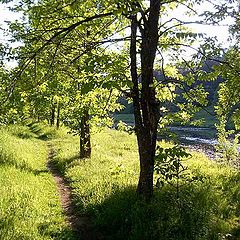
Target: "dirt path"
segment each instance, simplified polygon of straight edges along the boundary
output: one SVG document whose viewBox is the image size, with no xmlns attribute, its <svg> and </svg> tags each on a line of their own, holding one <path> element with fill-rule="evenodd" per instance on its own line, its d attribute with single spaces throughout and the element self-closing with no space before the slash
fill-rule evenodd
<svg viewBox="0 0 240 240">
<path fill-rule="evenodd" d="M 60 198 L 62 206 L 66 215 L 66 218 L 68 223 L 71 227 L 76 237 L 76 239 L 83 240 L 103 240 L 104 238 L 95 232 L 91 223 L 91 219 L 89 217 L 85 216 L 79 216 L 76 212 L 76 206 L 75 206 L 72 198 L 71 189 L 68 182 L 64 178 L 53 163 L 52 164 L 52 160 L 55 154 L 55 152 L 51 144 L 48 144 L 49 152 L 48 157 L 47 166 L 49 170 L 52 174 L 54 178 L 57 185 Z"/>
</svg>

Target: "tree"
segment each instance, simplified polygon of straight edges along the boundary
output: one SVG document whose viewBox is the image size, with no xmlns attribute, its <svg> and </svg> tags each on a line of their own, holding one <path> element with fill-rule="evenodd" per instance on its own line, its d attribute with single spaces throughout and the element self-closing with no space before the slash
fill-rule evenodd
<svg viewBox="0 0 240 240">
<path fill-rule="evenodd" d="M 28 14 L 29 18 L 28 28 L 22 28 L 15 24 L 11 28 L 17 30 L 17 39 L 24 39 L 28 47 L 25 52 L 28 56 L 20 67 L 22 72 L 38 56 L 47 51 L 51 61 L 50 68 L 54 67 L 55 59 L 64 59 L 65 68 L 69 68 L 86 54 L 96 49 L 101 45 L 109 47 L 107 44 L 123 41 L 130 41 L 129 48 L 130 70 L 131 80 L 130 82 L 128 74 L 120 74 L 120 81 L 116 80 L 102 85 L 103 88 L 117 88 L 133 100 L 135 120 L 135 129 L 137 137 L 140 162 L 140 174 L 137 192 L 146 199 L 150 199 L 153 194 L 153 172 L 156 147 L 158 123 L 163 114 L 160 110 L 161 105 L 157 95 L 160 86 L 166 87 L 170 84 L 183 87 L 190 85 L 195 81 L 195 76 L 190 76 L 184 84 L 184 75 L 175 67 L 173 72 L 166 74 L 162 52 L 172 50 L 172 56 L 176 63 L 179 55 L 183 52 L 181 47 L 187 47 L 193 43 L 197 36 L 187 30 L 184 26 L 188 23 L 171 16 L 166 20 L 168 13 L 179 6 L 183 6 L 193 13 L 193 5 L 203 1 L 182 0 L 178 1 L 162 1 L 158 0 L 142 1 L 133 0 L 129 1 L 99 1 L 86 1 L 79 5 L 76 0 L 70 3 L 63 1 L 60 7 L 58 1 L 54 0 L 48 1 L 43 0 L 36 3 L 28 2 L 17 8 Z M 157 52 L 164 78 L 160 85 L 155 81 L 154 70 Z M 95 78 L 86 84 L 87 88 L 94 88 L 98 82 Z M 130 39 L 124 31 L 128 25 L 131 30 Z M 117 34 L 123 34 L 125 37 L 117 38 Z M 186 64 L 192 71 L 192 64 Z M 87 71 L 89 65 L 86 61 L 85 66 Z M 198 96 L 203 92 L 198 88 Z M 106 62 L 105 71 L 109 67 Z M 198 102 L 195 98 L 193 102 Z"/>
<path fill-rule="evenodd" d="M 67 74 L 69 75 L 68 79 L 69 83 L 65 93 L 68 99 L 67 106 L 63 114 L 64 122 L 72 131 L 80 136 L 80 158 L 89 158 L 91 155 L 90 125 L 95 125 L 99 126 L 104 125 L 112 125 L 112 121 L 109 122 L 109 114 L 117 110 L 121 110 L 121 106 L 117 101 L 120 94 L 116 89 L 111 89 L 112 86 L 111 81 L 116 73 L 114 69 L 117 62 L 121 61 L 121 57 L 118 61 L 115 57 L 114 64 L 106 70 L 105 68 L 103 75 L 102 67 L 111 60 L 112 61 L 115 55 L 106 53 L 99 56 L 97 55 L 98 51 L 93 51 L 87 54 L 83 59 L 83 57 L 78 62 L 79 65 L 75 66 L 74 69 L 68 70 Z M 84 64 L 86 62 L 89 64 Z"/>
<path fill-rule="evenodd" d="M 150 0 L 148 5 L 135 1 L 131 3 L 129 17 L 131 21 L 131 43 L 130 47 L 131 69 L 131 77 L 133 86 L 131 90 L 133 101 L 135 121 L 135 128 L 138 141 L 138 146 L 140 162 L 140 174 L 137 191 L 139 195 L 143 196 L 147 200 L 151 198 L 153 194 L 153 175 L 159 119 L 163 117 L 163 113 L 160 110 L 162 106 L 157 96 L 160 84 L 155 81 L 154 74 L 155 61 L 157 52 L 165 49 L 175 45 L 174 51 L 181 53 L 181 49 L 176 47 L 181 45 L 190 46 L 191 42 L 195 39 L 196 35 L 188 32 L 181 26 L 185 24 L 179 20 L 178 24 L 166 28 L 167 23 L 171 22 L 174 18 L 160 24 L 161 18 L 165 13 L 167 3 L 156 0 Z M 184 86 L 184 76 L 175 67 L 176 73 L 165 74 L 164 67 L 161 67 L 164 77 L 161 82 L 163 88 L 173 83 L 177 86 Z M 191 9 L 192 1 L 174 1 L 173 5 L 168 5 L 173 8 L 180 4 L 185 4 Z M 138 66 L 138 53 L 140 59 L 140 63 Z M 181 43 L 183 38 L 186 43 Z M 139 30 L 140 37 L 137 36 Z M 198 102 L 197 97 L 194 102 Z M 162 58 L 162 66 L 164 60 Z M 199 89 L 199 93 L 203 92 Z M 180 28 L 174 28 L 180 26 Z"/>
<path fill-rule="evenodd" d="M 158 123 L 160 116 L 159 107 L 159 103 L 157 102 L 155 90 L 153 86 L 153 74 L 154 64 L 158 43 L 158 25 L 161 3 L 157 0 L 151 0 L 150 4 L 148 20 L 145 14 L 142 16 L 144 20 L 143 27 L 137 19 L 137 14 L 133 14 L 131 17 L 131 44 L 130 48 L 131 66 L 131 75 L 133 84 L 133 88 L 132 90 L 136 133 L 138 141 L 140 164 L 140 175 L 138 185 L 138 193 L 147 199 L 151 198 L 153 191 L 153 179 L 154 161 L 156 148 L 157 132 Z M 142 39 L 140 50 L 141 56 L 141 81 L 142 87 L 140 93 L 137 66 L 137 28 L 139 25 Z"/>
</svg>

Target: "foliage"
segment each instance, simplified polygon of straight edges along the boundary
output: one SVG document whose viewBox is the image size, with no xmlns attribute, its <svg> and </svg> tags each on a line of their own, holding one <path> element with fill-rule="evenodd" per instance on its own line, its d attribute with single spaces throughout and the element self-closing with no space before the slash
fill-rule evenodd
<svg viewBox="0 0 240 240">
<path fill-rule="evenodd" d="M 155 165 L 154 169 L 159 176 L 157 179 L 156 185 L 157 187 L 161 187 L 163 186 L 165 182 L 171 182 L 171 180 L 177 180 L 177 192 L 179 189 L 179 179 L 186 175 L 185 173 L 187 169 L 182 163 L 182 159 L 191 156 L 191 154 L 187 153 L 185 149 L 182 147 L 178 146 L 174 146 L 171 148 L 167 148 L 165 149 L 159 146 L 157 146 L 157 150 L 155 158 Z"/>
<path fill-rule="evenodd" d="M 238 62 L 239 62 L 240 56 L 240 52 L 236 50 L 234 48 L 229 50 L 225 56 L 225 59 L 226 63 L 222 65 L 217 68 L 218 73 L 222 75 L 225 80 L 220 86 L 219 93 L 218 91 L 219 97 L 218 105 L 216 107 L 216 111 L 219 117 L 223 117 L 224 118 L 228 121 L 231 117 L 233 119 L 236 129 L 240 128 L 239 127 L 238 119 L 239 109 L 239 102 L 240 90 L 239 79 L 240 81 L 239 74 L 240 70 Z"/>
<path fill-rule="evenodd" d="M 134 133 L 134 127 L 128 125 L 124 122 L 120 120 L 117 125 L 117 130 L 122 131 L 124 131 L 130 134 Z"/>
<path fill-rule="evenodd" d="M 231 166 L 239 169 L 240 167 L 240 163 L 239 142 L 239 134 L 234 134 L 235 130 L 227 130 L 226 127 L 226 122 L 222 118 L 219 124 L 220 125 L 216 125 L 218 136 L 218 144 L 216 145 L 217 159 L 220 163 L 224 164 L 228 164 Z"/>
<path fill-rule="evenodd" d="M 231 45 L 224 55 L 224 60 L 221 65 L 216 68 L 216 72 L 224 78 L 224 82 L 220 84 L 220 87 L 218 93 L 218 102 L 215 108 L 219 123 L 216 126 L 218 133 L 218 138 L 217 153 L 220 157 L 220 161 L 227 163 L 235 167 L 239 167 L 239 133 L 239 121 L 240 111 L 239 107 L 240 97 L 240 80 L 239 76 L 240 72 L 239 63 L 240 58 L 239 45 L 239 7 L 240 7 L 239 3 L 237 3 L 229 9 L 226 5 L 215 7 L 218 12 L 215 16 L 217 20 L 225 15 L 230 16 L 236 21 L 232 24 L 229 29 L 231 34 L 228 38 L 232 40 Z M 227 124 L 232 121 L 233 125 L 232 130 L 227 130 Z"/>
<path fill-rule="evenodd" d="M 226 63 L 219 66 L 217 70 L 225 79 L 225 80 L 220 86 L 218 93 L 218 102 L 215 108 L 219 122 L 216 126 L 218 131 L 218 142 L 217 151 L 220 157 L 220 160 L 236 167 L 239 167 L 239 134 L 237 133 L 239 130 L 239 117 L 240 109 L 239 111 L 240 93 L 240 80 L 239 75 L 240 69 L 238 64 L 240 57 L 239 51 L 233 48 L 228 51 L 225 57 Z M 231 120 L 233 123 L 234 127 L 231 131 L 227 130 L 227 125 Z"/>
<path fill-rule="evenodd" d="M 141 171 L 139 179 L 138 190 L 139 194 L 152 196 L 152 176 L 145 173 L 152 172 L 156 148 L 157 132 L 159 124 L 161 129 L 175 121 L 185 124 L 192 120 L 193 115 L 203 107 L 207 106 L 207 94 L 200 81 L 212 81 L 218 76 L 214 73 L 210 73 L 202 68 L 204 61 L 212 55 L 218 55 L 222 54 L 222 49 L 215 47 L 215 39 L 191 31 L 186 25 L 194 22 L 186 22 L 176 18 L 172 18 L 169 13 L 182 7 L 185 13 L 191 16 L 197 15 L 194 8 L 206 1 L 183 0 L 166 2 L 157 0 L 143 1 L 122 1 L 109 0 L 85 1 L 78 5 L 75 1 L 69 3 L 65 1 L 59 2 L 55 0 L 43 1 L 19 1 L 13 9 L 21 12 L 27 16 L 23 21 L 11 23 L 10 27 L 14 40 L 25 43 L 17 51 L 19 64 L 14 78 L 10 80 L 10 99 L 13 103 L 13 114 L 25 116 L 33 116 L 38 120 L 47 120 L 51 114 L 50 124 L 54 123 L 55 108 L 58 107 L 58 121 L 61 107 L 61 119 L 76 133 L 80 132 L 88 136 L 90 131 L 79 131 L 81 124 L 96 120 L 96 125 L 100 125 L 104 122 L 111 125 L 108 116 L 109 112 L 121 109 L 116 102 L 120 91 L 133 101 L 135 120 L 135 129 L 138 139 Z M 202 44 L 190 61 L 184 59 L 184 54 L 187 48 L 193 49 L 192 45 L 200 40 Z M 214 22 L 212 14 L 207 12 L 198 16 L 197 23 Z M 219 10 L 226 9 L 225 1 L 220 4 L 213 4 L 218 13 L 216 19 L 221 20 L 225 19 L 226 11 L 221 14 Z M 154 77 L 154 71 L 157 67 L 161 71 L 160 78 Z M 165 54 L 170 56 L 171 63 L 165 63 Z M 83 115 L 90 115 L 90 118 L 83 122 Z M 229 9 L 233 9 L 234 1 L 230 1 Z M 131 26 L 131 37 L 126 29 Z M 177 102 L 178 95 L 182 97 L 182 101 Z M 115 44 L 115 49 L 111 50 L 111 43 Z"/>
</svg>

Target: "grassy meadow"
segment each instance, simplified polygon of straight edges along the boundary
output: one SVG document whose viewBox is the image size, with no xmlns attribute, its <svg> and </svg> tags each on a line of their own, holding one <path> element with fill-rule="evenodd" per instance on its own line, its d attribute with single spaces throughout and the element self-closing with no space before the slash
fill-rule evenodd
<svg viewBox="0 0 240 240">
<path fill-rule="evenodd" d="M 38 139 L 36 134 L 30 131 L 28 127 L 14 126 L 0 129 L 0 239 L 3 240 L 17 239 L 28 240 L 65 239 L 71 239 L 70 228 L 66 225 L 54 179 L 48 171 L 46 165 L 48 153 L 46 142 Z"/>
<path fill-rule="evenodd" d="M 170 184 L 166 184 L 160 189 L 156 188 L 154 198 L 150 205 L 138 200 L 135 191 L 139 172 L 137 146 L 135 137 L 126 133 L 108 129 L 101 132 L 94 132 L 92 139 L 93 153 L 91 159 L 78 160 L 78 138 L 70 135 L 63 135 L 61 139 L 56 139 L 52 141 L 58 153 L 54 161 L 72 185 L 74 197 L 79 213 L 93 216 L 95 227 L 104 234 L 105 239 L 140 239 L 179 240 L 236 239 L 240 238 L 239 216 L 240 196 L 240 173 L 226 166 L 220 166 L 206 158 L 204 154 L 193 152 L 192 158 L 183 162 L 188 166 L 188 174 L 195 177 L 196 181 L 189 182 L 182 180 L 178 199 L 176 192 L 176 188 Z M 169 143 L 162 142 L 160 146 L 169 147 Z"/>
<path fill-rule="evenodd" d="M 0 142 L 0 239 L 75 239 L 65 222 L 53 178 L 46 168 L 47 150 L 47 144 L 52 144 L 56 152 L 53 162 L 69 182 L 72 188 L 74 200 L 79 214 L 92 216 L 95 229 L 102 233 L 105 239 L 140 240 L 205 240 L 240 239 L 240 173 L 226 166 L 221 166 L 209 160 L 201 153 L 192 152 L 192 158 L 182 161 L 188 168 L 185 178 L 180 179 L 179 193 L 177 194 L 175 182 L 166 183 L 160 188 L 156 187 L 154 197 L 149 204 L 139 200 L 135 193 L 139 172 L 137 145 L 135 136 L 127 133 L 109 129 L 99 131 L 95 129 L 92 134 L 92 159 L 79 160 L 79 137 L 68 134 L 64 128 L 57 131 L 45 126 L 35 124 L 28 127 L 13 126 L 1 129 Z M 160 142 L 161 147 L 170 147 L 170 143 Z M 195 181 L 187 181 L 192 178 Z"/>
</svg>

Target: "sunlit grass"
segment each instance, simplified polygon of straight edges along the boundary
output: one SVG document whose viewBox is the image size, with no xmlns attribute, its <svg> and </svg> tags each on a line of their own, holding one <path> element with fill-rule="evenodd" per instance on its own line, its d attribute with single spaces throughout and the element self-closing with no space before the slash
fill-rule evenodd
<svg viewBox="0 0 240 240">
<path fill-rule="evenodd" d="M 109 130 L 108 131 L 100 132 L 94 134 L 94 138 L 92 140 L 93 152 L 91 160 L 79 160 L 78 156 L 79 146 L 79 139 L 70 135 L 65 136 L 62 140 L 56 140 L 55 143 L 58 149 L 58 157 L 54 160 L 58 161 L 58 166 L 59 166 L 66 170 L 66 176 L 73 181 L 73 186 L 76 181 L 76 189 L 74 185 L 76 195 L 83 196 L 78 200 L 85 206 L 82 210 L 84 211 L 88 204 L 99 204 L 104 200 L 106 196 L 111 195 L 115 189 L 135 184 L 139 173 L 137 161 L 131 161 L 137 158 L 136 143 L 133 136 L 126 137 L 126 133 L 119 133 L 116 139 L 115 131 Z M 83 186 L 77 183 L 84 181 Z"/>
<path fill-rule="evenodd" d="M 48 171 L 46 166 L 47 154 L 48 150 L 45 142 L 38 140 L 34 138 L 35 134 L 29 131 L 27 127 L 15 126 L 0 129 L 0 240 L 15 239 L 32 239 L 70 239 L 71 235 L 68 227 L 65 222 L 61 207 L 59 198 L 54 179 Z"/>
</svg>

